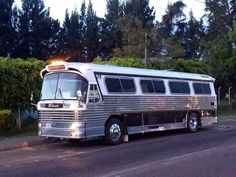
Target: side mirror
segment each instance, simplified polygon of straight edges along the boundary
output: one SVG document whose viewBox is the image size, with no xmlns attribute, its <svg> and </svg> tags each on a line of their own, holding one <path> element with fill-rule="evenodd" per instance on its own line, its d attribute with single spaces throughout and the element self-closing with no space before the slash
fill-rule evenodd
<svg viewBox="0 0 236 177">
<path fill-rule="evenodd" d="M 82 94 L 81 90 L 78 90 L 77 93 L 78 106 L 79 108 L 82 107 L 81 102 L 81 101 L 83 98 L 82 99 Z"/>
<path fill-rule="evenodd" d="M 82 98 L 82 94 L 81 90 L 78 90 L 77 93 L 77 99 L 80 101 Z"/>
</svg>

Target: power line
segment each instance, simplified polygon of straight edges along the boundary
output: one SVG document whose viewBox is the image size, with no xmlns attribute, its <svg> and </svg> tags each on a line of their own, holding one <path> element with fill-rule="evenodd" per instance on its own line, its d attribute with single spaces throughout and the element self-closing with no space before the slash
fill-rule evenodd
<svg viewBox="0 0 236 177">
<path fill-rule="evenodd" d="M 204 4 L 206 3 L 200 0 L 193 0 L 200 3 Z"/>
<path fill-rule="evenodd" d="M 158 6 L 157 6 L 154 8 L 160 9 L 165 11 L 166 9 L 162 7 Z"/>
</svg>

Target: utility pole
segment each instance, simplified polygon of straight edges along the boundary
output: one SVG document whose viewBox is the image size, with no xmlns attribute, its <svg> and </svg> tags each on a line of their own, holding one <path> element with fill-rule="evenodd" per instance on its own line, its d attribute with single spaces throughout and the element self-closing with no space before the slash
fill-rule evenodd
<svg viewBox="0 0 236 177">
<path fill-rule="evenodd" d="M 147 33 L 145 33 L 145 68 L 147 68 Z"/>
<path fill-rule="evenodd" d="M 221 87 L 219 87 L 218 90 L 218 105 L 220 105 L 220 93 Z"/>
<path fill-rule="evenodd" d="M 228 90 L 229 98 L 229 105 L 231 102 L 231 91 L 232 87 L 230 86 Z"/>
</svg>

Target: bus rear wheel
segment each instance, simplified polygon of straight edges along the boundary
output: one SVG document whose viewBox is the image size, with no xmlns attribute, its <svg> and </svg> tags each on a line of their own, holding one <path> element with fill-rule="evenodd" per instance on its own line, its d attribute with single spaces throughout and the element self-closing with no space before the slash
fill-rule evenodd
<svg viewBox="0 0 236 177">
<path fill-rule="evenodd" d="M 109 145 L 115 145 L 119 144 L 123 141 L 124 137 L 124 130 L 123 126 L 124 127 L 121 121 L 115 118 L 111 118 L 106 124 L 105 129 L 105 143 Z"/>
<path fill-rule="evenodd" d="M 198 117 L 196 113 L 192 112 L 193 113 L 189 113 L 187 120 L 187 127 L 189 132 L 194 133 L 198 130 Z"/>
</svg>

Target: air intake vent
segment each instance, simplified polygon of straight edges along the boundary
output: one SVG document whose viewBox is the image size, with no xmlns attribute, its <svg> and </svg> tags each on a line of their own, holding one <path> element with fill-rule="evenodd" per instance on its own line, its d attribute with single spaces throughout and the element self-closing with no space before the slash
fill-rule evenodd
<svg viewBox="0 0 236 177">
<path fill-rule="evenodd" d="M 79 118 L 77 116 L 79 115 L 75 115 L 75 112 L 73 111 L 39 111 L 39 119 L 42 120 L 74 120 Z"/>
</svg>

